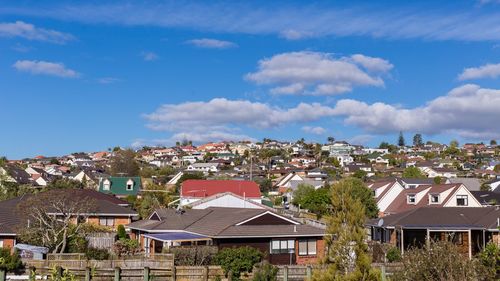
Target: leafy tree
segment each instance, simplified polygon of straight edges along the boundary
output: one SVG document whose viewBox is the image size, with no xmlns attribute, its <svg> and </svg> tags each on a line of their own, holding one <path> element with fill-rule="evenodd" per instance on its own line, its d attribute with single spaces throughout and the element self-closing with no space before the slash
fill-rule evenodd
<svg viewBox="0 0 500 281">
<path fill-rule="evenodd" d="M 387 260 L 388 261 L 392 263 L 393 262 L 397 262 L 401 261 L 402 258 L 400 250 L 396 247 L 391 247 L 387 252 L 386 256 Z"/>
<path fill-rule="evenodd" d="M 367 174 L 367 172 L 363 170 L 358 170 L 354 172 L 353 177 L 364 180 L 366 178 Z"/>
<path fill-rule="evenodd" d="M 479 255 L 479 258 L 482 264 L 485 268 L 488 273 L 487 274 L 488 276 L 495 277 L 500 277 L 500 248 L 494 243 L 489 242 L 483 250 Z"/>
<path fill-rule="evenodd" d="M 0 167 L 6 166 L 4 165 L 7 164 L 7 160 L 8 161 L 6 157 L 5 156 L 1 156 L 0 159 Z"/>
<path fill-rule="evenodd" d="M 231 270 L 233 280 L 240 280 L 241 273 L 247 272 L 251 272 L 255 264 L 259 263 L 263 257 L 263 253 L 256 249 L 248 246 L 243 247 L 235 248 L 226 248 L 219 251 L 215 257 L 215 263 L 221 266 L 227 276 Z"/>
<path fill-rule="evenodd" d="M 62 178 L 58 177 L 60 178 L 55 178 L 53 181 L 49 182 L 45 188 L 45 189 L 49 190 L 54 189 L 82 189 L 85 187 L 84 183 L 83 183 L 79 181 L 66 178 Z"/>
<path fill-rule="evenodd" d="M 497 141 L 493 139 L 491 140 L 490 141 L 490 145 L 492 146 L 496 146 L 497 145 Z"/>
<path fill-rule="evenodd" d="M 273 184 L 271 179 L 264 178 L 264 179 L 257 180 L 258 185 L 259 183 L 260 190 L 262 193 L 266 193 L 272 190 Z"/>
<path fill-rule="evenodd" d="M 402 260 L 402 266 L 401 270 L 395 273 L 394 280 L 412 281 L 429 280 L 461 280 L 465 281 L 480 280 L 494 280 L 486 278 L 487 273 L 484 267 L 475 259 L 471 260 L 467 257 L 461 254 L 457 246 L 447 241 L 441 241 L 437 242 L 431 241 L 428 246 L 421 248 L 415 248 L 406 252 Z"/>
<path fill-rule="evenodd" d="M 426 175 L 421 172 L 417 167 L 411 166 L 404 169 L 403 174 L 402 176 L 405 178 L 426 178 Z"/>
<path fill-rule="evenodd" d="M 350 180 L 342 180 L 332 186 L 331 199 L 333 207 L 328 221 L 327 230 L 327 235 L 325 236 L 327 253 L 324 262 L 327 267 L 326 270 L 317 271 L 313 276 L 313 280 L 380 280 L 380 275 L 378 271 L 371 268 L 371 259 L 368 253 L 368 247 L 365 241 L 366 232 L 364 226 L 366 218 L 365 211 L 362 201 L 354 196 L 355 191 L 358 184 L 358 179 Z"/>
<path fill-rule="evenodd" d="M 442 184 L 440 183 L 444 182 L 442 177 L 438 176 L 433 179 L 433 180 L 435 184 Z"/>
<path fill-rule="evenodd" d="M 117 233 L 118 239 L 125 239 L 127 238 L 127 234 L 124 226 L 120 224 L 121 225 L 118 225 L 117 229 Z"/>
<path fill-rule="evenodd" d="M 313 186 L 305 184 L 300 184 L 297 188 L 294 193 L 293 200 L 293 204 L 302 206 L 300 208 L 306 209 L 320 217 L 327 213 L 330 202 L 329 193 L 329 188 L 320 188 L 316 190 Z"/>
<path fill-rule="evenodd" d="M 416 147 L 421 147 L 423 144 L 422 135 L 420 134 L 415 134 L 413 138 L 413 145 Z"/>
<path fill-rule="evenodd" d="M 400 147 L 404 147 L 405 145 L 405 139 L 403 134 L 402 131 L 400 131 L 398 139 L 398 146 Z"/>
<path fill-rule="evenodd" d="M 378 217 L 379 210 L 376 202 L 373 196 L 372 192 L 360 179 L 354 178 L 347 178 L 343 179 L 343 183 L 349 185 L 352 193 L 351 194 L 355 199 L 360 200 L 364 207 L 365 212 L 365 216 L 369 218 L 374 218 Z"/>
<path fill-rule="evenodd" d="M 328 143 L 330 143 L 330 144 L 334 142 L 335 142 L 335 138 L 331 136 L 327 138 Z"/>
<path fill-rule="evenodd" d="M 455 148 L 457 148 L 459 146 L 459 142 L 457 140 L 454 140 L 450 141 L 450 147 Z"/>
<path fill-rule="evenodd" d="M 139 176 L 139 166 L 135 158 L 135 152 L 129 149 L 123 150 L 116 151 L 110 160 L 110 167 L 109 171 L 111 175 L 116 176 Z"/>
<path fill-rule="evenodd" d="M 17 251 L 11 254 L 11 250 L 8 248 L 0 248 L 0 269 L 9 272 L 16 272 L 21 269 L 23 268 L 23 264 L 19 255 Z"/>
</svg>

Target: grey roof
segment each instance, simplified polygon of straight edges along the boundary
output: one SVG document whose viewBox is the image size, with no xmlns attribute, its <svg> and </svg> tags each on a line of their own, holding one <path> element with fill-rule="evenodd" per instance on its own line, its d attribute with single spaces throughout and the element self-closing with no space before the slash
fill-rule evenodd
<svg viewBox="0 0 500 281">
<path fill-rule="evenodd" d="M 500 193 L 491 191 L 471 191 L 471 194 L 483 205 L 499 205 L 500 203 Z"/>
<path fill-rule="evenodd" d="M 380 219 L 369 220 L 368 225 L 377 226 L 380 222 L 382 227 L 390 227 L 401 226 L 405 228 L 418 228 L 441 229 L 498 229 L 497 220 L 500 216 L 500 209 L 496 207 L 483 207 L 479 208 L 467 207 L 448 207 L 444 208 L 424 207 L 392 215 L 386 216 Z"/>
<path fill-rule="evenodd" d="M 399 180 L 404 183 L 407 184 L 434 184 L 434 179 L 432 178 L 400 178 Z"/>
<path fill-rule="evenodd" d="M 238 226 L 237 224 L 270 211 L 265 209 L 226 208 L 214 207 L 203 209 L 204 210 L 188 209 L 181 213 L 172 209 L 163 209 L 155 211 L 162 220 L 144 220 L 135 222 L 128 225 L 129 228 L 143 230 L 151 232 L 172 231 L 176 230 L 196 233 L 210 237 L 266 237 L 287 236 L 291 237 L 296 236 L 323 236 L 325 230 L 306 225 L 301 225 L 291 219 L 290 224 L 282 225 L 242 225 Z"/>
<path fill-rule="evenodd" d="M 479 191 L 481 186 L 481 183 L 479 179 L 475 178 L 449 178 L 450 183 L 460 183 L 464 184 L 466 188 L 470 191 Z"/>
</svg>

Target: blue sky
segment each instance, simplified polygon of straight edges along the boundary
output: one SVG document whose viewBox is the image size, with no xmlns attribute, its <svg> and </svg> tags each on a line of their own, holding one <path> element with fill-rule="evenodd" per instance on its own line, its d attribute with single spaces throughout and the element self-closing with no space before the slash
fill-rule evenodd
<svg viewBox="0 0 500 281">
<path fill-rule="evenodd" d="M 383 140 L 395 142 L 399 131 L 403 131 L 409 143 L 414 133 L 422 133 L 425 140 L 489 141 L 500 137 L 500 1 L 424 2 L 404 5 L 401 1 L 365 2 L 326 2 L 256 1 L 252 2 L 88 1 L 6 1 L 0 5 L 0 116 L 3 121 L 0 138 L 0 154 L 13 159 L 38 155 L 60 155 L 78 151 L 96 151 L 115 146 L 170 145 L 184 138 L 198 142 L 224 140 L 275 138 L 285 140 L 300 139 L 323 141 L 329 136 L 367 145 L 377 145 Z"/>
</svg>

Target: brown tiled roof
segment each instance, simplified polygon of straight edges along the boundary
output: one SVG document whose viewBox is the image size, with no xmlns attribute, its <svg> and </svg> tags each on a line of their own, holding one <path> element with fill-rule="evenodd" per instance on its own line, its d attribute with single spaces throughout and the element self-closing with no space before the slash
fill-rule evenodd
<svg viewBox="0 0 500 281">
<path fill-rule="evenodd" d="M 151 232 L 173 231 L 174 230 L 191 232 L 212 237 L 255 237 L 262 236 L 266 237 L 277 236 L 323 236 L 325 231 L 308 225 L 301 225 L 294 221 L 286 218 L 292 222 L 286 225 L 237 225 L 237 224 L 270 211 L 266 209 L 223 208 L 217 207 L 212 207 L 202 210 L 190 209 L 186 210 L 182 213 L 172 209 L 161 209 L 156 212 L 162 221 L 147 220 L 135 222 L 127 226 L 130 228 L 144 230 Z"/>
</svg>

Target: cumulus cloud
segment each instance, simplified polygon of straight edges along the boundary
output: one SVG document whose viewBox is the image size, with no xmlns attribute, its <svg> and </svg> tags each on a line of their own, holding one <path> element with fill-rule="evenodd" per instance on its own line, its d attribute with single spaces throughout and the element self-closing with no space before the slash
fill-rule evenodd
<svg viewBox="0 0 500 281">
<path fill-rule="evenodd" d="M 369 143 L 374 137 L 373 135 L 363 134 L 361 135 L 357 135 L 350 138 L 349 138 L 348 142 L 352 144 L 359 145 L 365 145 Z"/>
<path fill-rule="evenodd" d="M 495 78 L 500 77 L 500 63 L 498 64 L 488 64 L 478 67 L 473 67 L 464 69 L 464 70 L 458 77 L 459 80 L 469 80 L 473 79 L 490 78 Z"/>
<path fill-rule="evenodd" d="M 62 44 L 75 39 L 73 35 L 53 30 L 40 28 L 37 27 L 32 24 L 26 23 L 22 21 L 17 21 L 13 23 L 0 23 L 0 37 L 18 37 L 23 38 L 29 40 L 50 42 L 53 43 Z"/>
<path fill-rule="evenodd" d="M 202 48 L 223 49 L 237 47 L 237 44 L 233 43 L 233 42 L 214 39 L 207 38 L 203 38 L 201 39 L 194 39 L 187 41 L 186 42 L 186 43 Z"/>
<path fill-rule="evenodd" d="M 307 133 L 319 135 L 322 135 L 326 133 L 326 129 L 322 128 L 324 127 L 315 126 L 317 127 L 309 126 L 305 126 L 301 128 L 303 129 L 302 130 Z"/>
<path fill-rule="evenodd" d="M 262 103 L 243 100 L 230 100 L 223 98 L 218 98 L 205 102 L 187 102 L 179 104 L 164 104 L 152 113 L 143 116 L 148 121 L 147 125 L 150 129 L 160 131 L 168 131 L 173 133 L 172 138 L 179 139 L 186 138 L 199 141 L 218 140 L 232 140 L 251 139 L 246 135 L 241 133 L 241 128 L 270 129 L 280 127 L 288 124 L 312 122 L 333 115 L 333 108 L 315 103 L 301 103 L 291 108 L 281 108 Z"/>
<path fill-rule="evenodd" d="M 368 132 L 380 134 L 407 131 L 420 132 L 426 134 L 434 134 L 449 133 L 468 138 L 500 138 L 500 126 L 495 126 L 500 118 L 500 90 L 483 88 L 473 84 L 468 84 L 453 89 L 445 95 L 430 101 L 423 106 L 412 108 L 404 108 L 379 102 L 371 104 L 355 100 L 347 99 L 338 101 L 334 109 L 334 115 L 345 117 L 345 124 L 358 126 Z"/>
<path fill-rule="evenodd" d="M 34 61 L 26 60 L 19 60 L 14 63 L 13 67 L 19 71 L 23 72 L 27 72 L 36 75 L 45 75 L 61 77 L 66 78 L 76 78 L 80 76 L 80 74 L 74 70 L 66 68 L 64 64 L 55 62 L 40 61 L 32 60 Z"/>
<path fill-rule="evenodd" d="M 159 57 L 156 53 L 148 51 L 143 51 L 141 54 L 142 58 L 143 56 L 144 61 L 154 61 L 158 59 L 159 59 Z"/>
<path fill-rule="evenodd" d="M 246 75 L 245 79 L 260 85 L 271 85 L 271 93 L 281 94 L 333 95 L 351 91 L 356 86 L 367 86 L 384 87 L 384 82 L 382 76 L 388 72 L 393 66 L 387 61 L 383 59 L 370 57 L 358 54 L 351 57 L 345 57 L 335 58 L 332 54 L 316 52 L 303 51 L 299 52 L 282 53 L 259 61 L 257 71 Z"/>
</svg>

